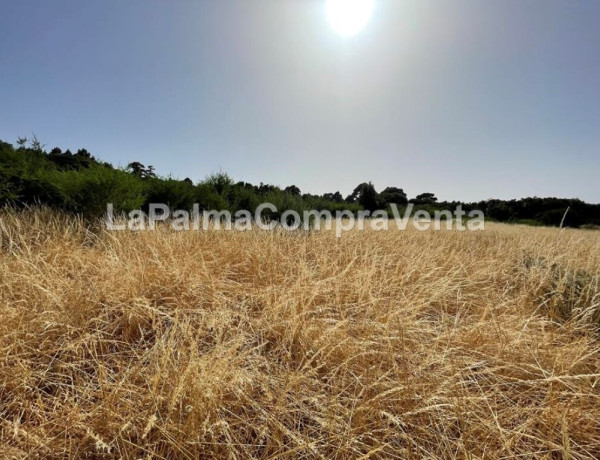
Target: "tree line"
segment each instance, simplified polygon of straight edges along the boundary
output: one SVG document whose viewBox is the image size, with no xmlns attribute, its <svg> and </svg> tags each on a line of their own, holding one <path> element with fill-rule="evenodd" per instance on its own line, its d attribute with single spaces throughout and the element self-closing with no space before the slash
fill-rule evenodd
<svg viewBox="0 0 600 460">
<path fill-rule="evenodd" d="M 477 209 L 483 211 L 487 219 L 535 225 L 559 226 L 568 207 L 563 225 L 573 227 L 600 226 L 600 204 L 589 204 L 577 199 L 529 197 L 517 200 L 503 200 L 491 199 L 478 202 L 439 201 L 434 193 L 426 192 L 409 198 L 402 188 L 390 186 L 378 193 L 371 181 L 362 183 L 355 187 L 351 194 L 345 197 L 338 191 L 321 195 L 304 193 L 295 185 L 284 187 L 261 183 L 256 185 L 245 182 L 236 182 L 224 172 L 215 173 L 196 183 L 188 178 L 182 180 L 157 175 L 153 166 L 134 161 L 125 168 L 115 168 L 112 164 L 101 161 L 83 148 L 73 152 L 56 147 L 48 151 L 34 135 L 32 139 L 18 138 L 16 146 L 0 140 L 0 205 L 24 206 L 40 204 L 89 217 L 100 217 L 106 212 L 106 203 L 112 203 L 116 212 L 128 212 L 135 209 L 148 209 L 149 203 L 164 203 L 172 208 L 189 210 L 197 202 L 201 209 L 228 210 L 232 212 L 243 209 L 252 211 L 263 202 L 273 203 L 280 214 L 287 210 L 294 210 L 301 214 L 305 210 L 350 211 L 388 209 L 395 203 L 401 211 L 411 202 L 415 210 L 424 209 L 431 213 L 437 210 L 453 210 L 460 204 L 466 212 Z"/>
</svg>

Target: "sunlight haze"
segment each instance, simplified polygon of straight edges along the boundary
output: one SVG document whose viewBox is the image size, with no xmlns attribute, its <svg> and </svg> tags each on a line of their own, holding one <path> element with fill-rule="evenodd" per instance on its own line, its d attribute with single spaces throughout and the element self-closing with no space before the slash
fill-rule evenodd
<svg viewBox="0 0 600 460">
<path fill-rule="evenodd" d="M 404 188 L 409 196 L 432 191 L 441 199 L 476 200 L 533 196 L 560 196 L 600 203 L 598 176 L 600 172 L 600 2 L 593 0 L 572 2 L 552 0 L 512 1 L 439 1 L 379 0 L 361 16 L 356 24 L 329 17 L 325 0 L 179 1 L 134 0 L 0 2 L 0 28 L 7 38 L 0 42 L 0 139 L 14 143 L 17 135 L 36 135 L 47 147 L 86 148 L 100 159 L 124 166 L 133 161 L 154 165 L 158 174 L 198 180 L 223 169 L 236 180 L 298 186 L 305 193 L 341 192 L 345 197 L 359 183 L 371 180 L 379 191 L 390 185 Z"/>
</svg>

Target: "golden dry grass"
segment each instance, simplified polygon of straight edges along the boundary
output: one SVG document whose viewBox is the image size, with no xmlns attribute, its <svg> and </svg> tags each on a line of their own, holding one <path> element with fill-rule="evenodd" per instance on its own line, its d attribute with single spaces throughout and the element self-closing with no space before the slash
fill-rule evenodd
<svg viewBox="0 0 600 460">
<path fill-rule="evenodd" d="M 348 232 L 339 239 L 331 232 L 175 232 L 167 230 L 140 233 L 92 231 L 81 221 L 42 210 L 22 213 L 6 210 L 1 213 L 0 292 L 0 457 L 56 458 L 368 458 L 590 458 L 600 456 L 600 349 L 597 332 L 600 304 L 600 232 L 533 228 L 489 223 L 485 232 L 428 231 Z"/>
</svg>

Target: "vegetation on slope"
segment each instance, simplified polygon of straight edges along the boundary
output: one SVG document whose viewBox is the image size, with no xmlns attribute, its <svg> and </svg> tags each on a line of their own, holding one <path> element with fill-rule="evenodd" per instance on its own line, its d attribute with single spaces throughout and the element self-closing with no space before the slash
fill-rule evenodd
<svg viewBox="0 0 600 460">
<path fill-rule="evenodd" d="M 195 202 L 203 209 L 228 210 L 232 212 L 242 209 L 253 211 L 260 203 L 271 202 L 279 209 L 273 217 L 277 218 L 286 210 L 295 210 L 301 214 L 303 210 L 338 210 L 345 209 L 355 212 L 359 210 L 389 209 L 390 204 L 396 203 L 402 211 L 410 201 L 416 209 L 424 209 L 430 212 L 446 209 L 452 211 L 460 204 L 466 212 L 476 209 L 483 211 L 487 218 L 494 220 L 559 226 L 567 208 L 569 209 L 564 225 L 572 227 L 600 225 L 600 204 L 588 204 L 576 199 L 540 198 L 535 197 L 509 201 L 489 200 L 476 203 L 439 202 L 433 193 L 422 193 L 409 200 L 403 189 L 396 187 L 387 187 L 379 194 L 371 183 L 360 183 L 346 199 L 338 192 L 315 195 L 304 193 L 294 184 L 283 188 L 266 184 L 253 185 L 245 182 L 235 182 L 224 173 L 213 174 L 195 185 L 189 178 L 182 180 L 157 176 L 153 167 L 137 162 L 130 163 L 127 169 L 119 169 L 98 160 L 84 148 L 74 153 L 56 148 L 46 153 L 42 144 L 35 138 L 28 144 L 25 138 L 18 139 L 17 148 L 0 140 L 0 206 L 9 203 L 19 206 L 41 204 L 91 217 L 97 217 L 106 212 L 106 203 L 113 203 L 116 212 L 148 208 L 149 203 L 164 203 L 175 209 L 190 210 Z"/>
</svg>

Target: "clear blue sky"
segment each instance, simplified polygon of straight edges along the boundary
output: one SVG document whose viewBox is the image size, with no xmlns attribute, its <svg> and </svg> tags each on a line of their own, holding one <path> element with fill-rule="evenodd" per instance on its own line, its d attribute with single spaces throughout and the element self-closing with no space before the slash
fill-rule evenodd
<svg viewBox="0 0 600 460">
<path fill-rule="evenodd" d="M 472 200 L 532 196 L 576 197 L 600 203 L 600 0 L 378 0 L 368 27 L 353 37 L 339 37 L 328 24 L 323 0 L 0 0 L 0 139 L 15 143 L 17 136 L 35 134 L 49 147 L 86 148 L 103 160 L 122 166 L 134 160 L 153 165 L 160 174 L 198 180 L 221 168 L 238 180 L 300 186 L 303 192 L 350 192 L 358 183 L 371 180 L 379 191 L 390 185 L 404 188 L 410 196 L 431 190 L 442 199 Z"/>
</svg>

